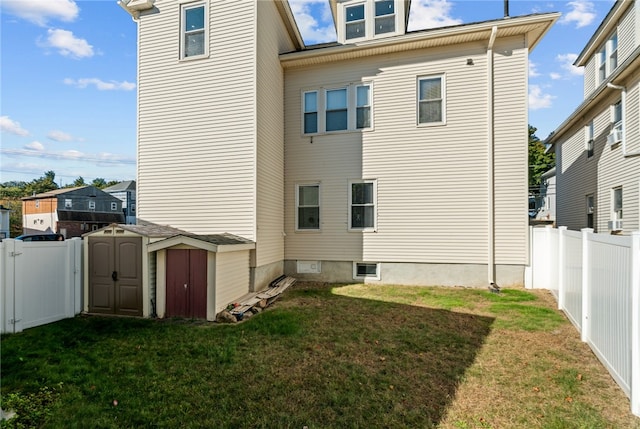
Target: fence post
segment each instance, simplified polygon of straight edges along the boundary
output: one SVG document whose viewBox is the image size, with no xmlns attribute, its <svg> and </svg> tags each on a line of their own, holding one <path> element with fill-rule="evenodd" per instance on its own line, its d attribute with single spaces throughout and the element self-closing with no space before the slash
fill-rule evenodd
<svg viewBox="0 0 640 429">
<path fill-rule="evenodd" d="M 564 226 L 560 226 L 558 229 L 558 309 L 563 310 L 565 309 L 565 287 L 564 276 L 565 254 L 565 233 L 568 227 Z"/>
<path fill-rule="evenodd" d="M 640 416 L 640 231 L 634 231 L 632 234 L 631 271 L 631 285 L 632 289 L 631 296 L 631 313 L 632 317 L 631 322 L 631 384 L 630 388 L 631 398 L 631 410 L 634 415 Z"/>
<path fill-rule="evenodd" d="M 590 248 L 591 234 L 595 231 L 591 228 L 584 228 L 581 230 L 582 234 L 582 282 L 581 286 L 582 300 L 581 307 L 582 305 L 581 332 L 581 340 L 586 343 L 591 333 L 591 326 L 589 314 L 591 306 L 591 288 L 590 269 L 591 265 Z"/>
<path fill-rule="evenodd" d="M 74 300 L 73 317 L 81 312 L 83 303 L 82 301 L 83 279 L 82 265 L 83 261 L 83 243 L 82 239 L 76 237 L 72 239 L 74 246 L 74 282 L 73 280 L 74 288 L 73 292 L 74 294 Z"/>
<path fill-rule="evenodd" d="M 534 262 L 535 243 L 534 240 L 533 227 L 529 225 L 529 261 L 528 266 L 525 267 L 525 275 L 524 277 L 525 289 L 533 289 L 533 270 L 535 269 Z"/>
<path fill-rule="evenodd" d="M 545 274 L 544 284 L 542 287 L 548 290 L 552 288 L 552 284 L 551 279 L 552 273 L 551 266 L 552 268 L 551 260 L 553 256 L 553 252 L 550 251 L 552 241 L 551 237 L 554 231 L 553 227 L 550 225 L 545 226 L 545 239 L 544 243 L 545 255 L 545 261 L 544 266 L 539 268 L 538 272 L 544 272 Z"/>
</svg>

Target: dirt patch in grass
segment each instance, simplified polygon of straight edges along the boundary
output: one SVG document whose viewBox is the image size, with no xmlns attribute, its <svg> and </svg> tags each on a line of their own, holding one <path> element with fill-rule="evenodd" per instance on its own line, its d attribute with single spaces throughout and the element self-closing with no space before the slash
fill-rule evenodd
<svg viewBox="0 0 640 429">
<path fill-rule="evenodd" d="M 640 428 L 639 420 L 630 415 L 629 402 L 567 320 L 555 308 L 553 298 L 544 291 L 506 290 L 498 295 L 480 289 L 300 283 L 286 292 L 269 310 L 235 326 L 178 320 L 162 321 L 118 318 L 78 317 L 2 338 L 2 395 L 36 393 L 44 386 L 60 386 L 42 418 L 44 427 L 162 427 L 343 428 L 360 427 L 481 428 Z"/>
</svg>

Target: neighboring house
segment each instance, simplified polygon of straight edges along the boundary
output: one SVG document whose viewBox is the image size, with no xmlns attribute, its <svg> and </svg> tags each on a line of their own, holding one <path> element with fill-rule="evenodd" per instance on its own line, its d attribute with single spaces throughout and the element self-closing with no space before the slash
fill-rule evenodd
<svg viewBox="0 0 640 429">
<path fill-rule="evenodd" d="M 78 237 L 87 232 L 96 230 L 112 223 L 124 223 L 125 218 L 122 209 L 122 202 L 118 199 L 93 186 L 80 187 L 59 189 L 22 198 L 23 234 L 31 234 L 45 232 L 53 232 L 63 234 L 65 238 Z"/>
<path fill-rule="evenodd" d="M 125 219 L 126 224 L 136 224 L 136 182 L 132 180 L 124 181 L 112 186 L 103 189 L 103 191 L 121 200 L 122 202 L 122 207 L 126 220 Z"/>
<path fill-rule="evenodd" d="M 0 241 L 5 238 L 10 238 L 10 214 L 11 210 L 7 208 L 0 204 Z"/>
<path fill-rule="evenodd" d="M 575 65 L 584 68 L 584 102 L 570 115 L 546 141 L 554 145 L 556 154 L 557 198 L 557 224 L 576 230 L 587 227 L 593 228 L 598 232 L 626 232 L 640 229 L 640 117 L 638 113 L 640 105 L 640 7 L 636 1 L 617 1 L 577 58 Z"/>
<path fill-rule="evenodd" d="M 539 208 L 535 217 L 536 221 L 547 223 L 554 223 L 556 218 L 556 172 L 555 167 L 541 175 L 541 181 L 539 191 Z"/>
<path fill-rule="evenodd" d="M 138 219 L 171 226 L 197 234 L 230 233 L 256 242 L 251 254 L 251 288 L 258 291 L 283 272 L 304 279 L 328 281 L 376 281 L 405 284 L 459 284 L 474 285 L 522 283 L 528 259 L 527 174 L 527 93 L 528 55 L 560 15 L 538 14 L 421 31 L 406 32 L 410 1 L 389 0 L 330 1 L 339 42 L 305 47 L 287 1 L 215 1 L 123 0 L 119 3 L 138 21 Z"/>
</svg>

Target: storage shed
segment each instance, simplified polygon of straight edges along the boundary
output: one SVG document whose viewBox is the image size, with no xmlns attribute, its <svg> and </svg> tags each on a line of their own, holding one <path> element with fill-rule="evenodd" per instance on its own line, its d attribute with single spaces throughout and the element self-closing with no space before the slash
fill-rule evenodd
<svg viewBox="0 0 640 429">
<path fill-rule="evenodd" d="M 240 298 L 249 292 L 251 251 L 256 248 L 254 242 L 231 234 L 197 235 L 171 227 L 152 224 L 136 225 L 113 224 L 105 228 L 84 235 L 87 244 L 85 248 L 85 294 L 84 311 L 90 313 L 154 317 L 183 317 L 215 320 L 215 315 L 231 302 Z"/>
</svg>

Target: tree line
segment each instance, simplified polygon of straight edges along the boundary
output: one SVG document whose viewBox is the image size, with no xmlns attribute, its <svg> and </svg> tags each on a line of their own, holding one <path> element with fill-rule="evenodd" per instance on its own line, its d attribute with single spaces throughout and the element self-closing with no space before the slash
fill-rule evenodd
<svg viewBox="0 0 640 429">
<path fill-rule="evenodd" d="M 96 178 L 90 183 L 85 182 L 84 178 L 80 176 L 71 183 L 61 187 L 55 182 L 55 171 L 46 171 L 43 176 L 29 182 L 19 181 L 11 181 L 0 183 L 0 204 L 6 208 L 10 209 L 10 230 L 11 238 L 22 234 L 22 198 L 55 190 L 60 189 L 85 186 L 89 185 L 101 189 L 114 185 L 121 181 L 107 181 L 102 178 Z"/>
</svg>

